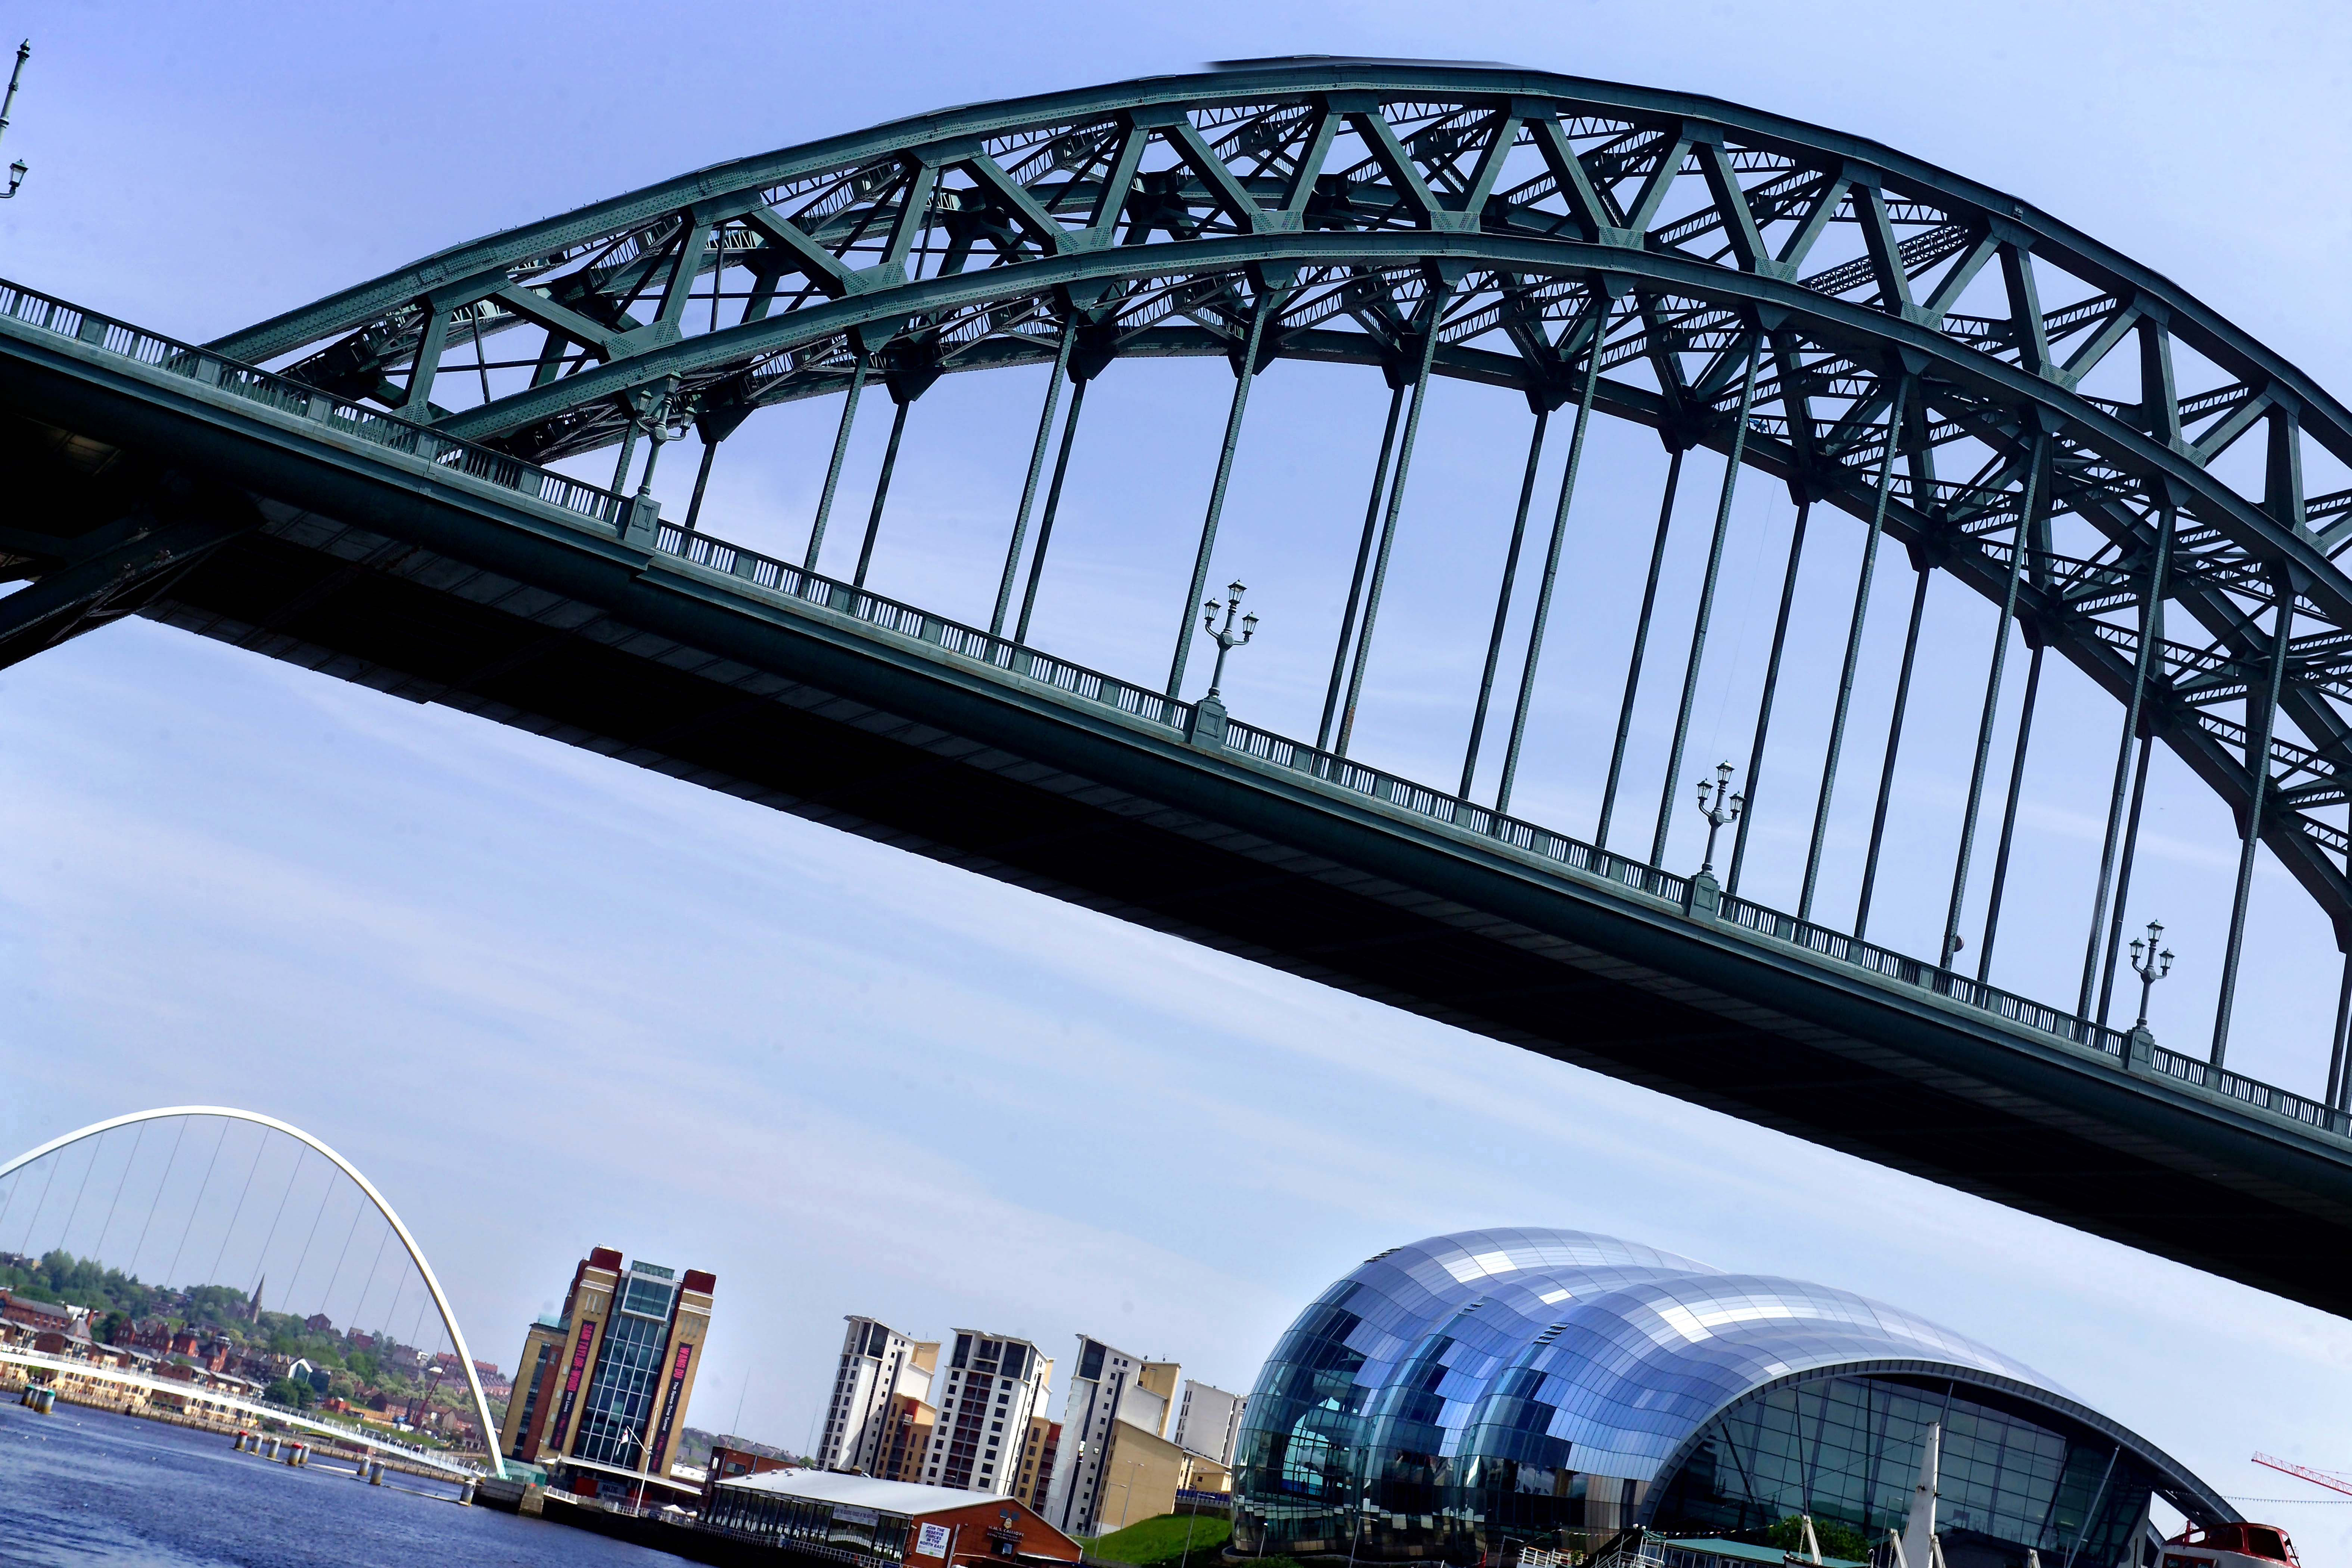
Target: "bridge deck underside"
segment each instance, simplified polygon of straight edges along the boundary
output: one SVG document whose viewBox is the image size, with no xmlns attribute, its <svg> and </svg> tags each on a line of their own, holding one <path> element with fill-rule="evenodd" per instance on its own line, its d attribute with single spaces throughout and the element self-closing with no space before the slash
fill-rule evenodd
<svg viewBox="0 0 2352 1568">
<path fill-rule="evenodd" d="M 2152 1106 L 2138 1127 L 2033 1088 L 2033 1072 L 1977 1073 L 1948 1049 L 1923 1055 L 1821 1020 L 1828 996 L 1804 995 L 1801 977 L 1754 976 L 1738 990 L 1677 978 L 1643 923 L 1574 909 L 1574 899 L 1517 884 L 1489 897 L 1422 875 L 1372 830 L 1298 834 L 1270 812 L 1253 825 L 1246 795 L 1170 764 L 1169 789 L 1139 789 L 1135 762 L 1104 768 L 1100 739 L 1013 721 L 996 737 L 969 694 L 908 688 L 893 707 L 806 681 L 749 648 L 710 652 L 584 605 L 378 536 L 306 517 L 224 547 L 146 611 L 157 619 L 414 700 L 441 702 L 1191 940 L 2339 1310 L 2352 1308 L 2352 1284 L 2320 1260 L 2352 1230 L 2352 1211 L 2244 1166 L 2221 1165 Z"/>
<path fill-rule="evenodd" d="M 1189 746 L 1174 731 L 686 562 L 285 416 L 67 344 L 28 340 L 0 359 L 0 440 L 18 508 L 0 547 L 74 561 L 84 539 L 144 519 L 142 561 L 197 526 L 247 530 L 154 575 L 142 612 L 166 623 L 416 700 L 439 702 L 755 801 L 1519 1046 L 2340 1312 L 2352 1310 L 2352 1277 L 2335 1261 L 2352 1237 L 2352 1145 L 2114 1061 L 1912 987 L 1880 979 L 1297 773 Z M 33 565 L 34 595 L 83 568 Z"/>
</svg>

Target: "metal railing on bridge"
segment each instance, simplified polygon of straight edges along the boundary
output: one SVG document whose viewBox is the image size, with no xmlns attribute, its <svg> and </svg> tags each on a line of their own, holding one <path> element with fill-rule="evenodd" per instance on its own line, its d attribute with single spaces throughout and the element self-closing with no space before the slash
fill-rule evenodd
<svg viewBox="0 0 2352 1568">
<path fill-rule="evenodd" d="M 627 529 L 630 499 L 351 400 L 0 279 L 0 314 L 412 457 L 616 533 Z M 663 521 L 652 540 L 656 551 L 741 580 L 748 585 L 814 605 L 1184 735 L 1192 731 L 1192 705 L 702 532 Z M 1228 721 L 1223 749 L 1676 906 L 1687 905 L 1689 879 L 1238 721 Z M 1966 975 L 1728 894 L 1720 900 L 1719 918 L 1738 928 L 2092 1051 L 2127 1072 L 2134 1066 L 2130 1034 L 1994 987 Z M 2352 1137 L 2352 1113 L 2158 1047 L 2140 1058 L 2145 1070 L 2307 1128 Z"/>
<path fill-rule="evenodd" d="M 536 466 L 487 447 L 454 437 L 363 405 L 0 279 L 0 314 L 296 416 L 327 424 L 338 433 L 410 456 L 603 523 L 616 524 L 627 507 L 625 497 Z"/>
<path fill-rule="evenodd" d="M 185 1382 L 132 1369 L 99 1363 L 66 1355 L 11 1346 L 0 1349 L 0 1361 L 32 1371 L 47 1370 L 175 1397 L 199 1400 L 218 1407 L 273 1417 L 460 1476 L 480 1475 L 479 1465 L 460 1455 L 412 1443 L 325 1417 L 316 1412 L 287 1405 L 261 1395 L 241 1393 L 191 1380 Z"/>
<path fill-rule="evenodd" d="M 743 547 L 665 522 L 657 531 L 657 549 L 782 595 L 814 604 L 1184 735 L 1192 729 L 1192 705 Z M 1235 720 L 1227 721 L 1223 749 L 1350 791 L 1682 908 L 1689 899 L 1689 879 Z M 1724 896 L 1720 919 L 1830 961 L 1913 987 L 2098 1053 L 2121 1068 L 2129 1066 L 2131 1035 L 1745 899 Z M 2322 1103 L 2158 1047 L 2144 1059 L 2149 1070 L 2312 1128 L 2346 1135 L 2352 1118 Z"/>
</svg>

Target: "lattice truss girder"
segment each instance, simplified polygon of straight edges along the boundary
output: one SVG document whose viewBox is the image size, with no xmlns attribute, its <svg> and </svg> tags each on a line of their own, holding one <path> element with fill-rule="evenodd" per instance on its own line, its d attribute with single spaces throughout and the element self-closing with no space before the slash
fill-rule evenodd
<svg viewBox="0 0 2352 1568">
<path fill-rule="evenodd" d="M 1597 344 L 1601 409 L 1655 426 L 1670 446 L 1729 449 L 1750 352 L 1759 364 L 1743 457 L 1803 494 L 1867 518 L 1892 438 L 1890 533 L 1998 604 L 2022 534 L 2022 622 L 2122 701 L 2130 694 L 2158 529 L 2173 527 L 2143 721 L 2243 818 L 2253 793 L 2247 729 L 2216 710 L 2265 695 L 2282 595 L 2292 609 L 2266 795 L 2264 838 L 2339 925 L 2352 934 L 2351 837 L 2319 814 L 2352 801 L 2352 584 L 2333 561 L 2352 540 L 2352 486 L 2306 497 L 2306 469 L 2352 479 L 2352 417 L 2305 376 L 2161 279 L 2012 200 L 1877 146 L 1715 101 L 1496 68 L 1276 65 L 948 112 L 705 172 L 453 251 L 225 340 L 218 346 L 543 461 L 595 450 L 638 425 L 693 420 L 717 440 L 759 407 L 845 390 L 860 363 L 906 401 L 944 373 L 1055 361 L 1067 331 L 1078 378 L 1124 356 L 1223 355 L 1238 366 L 1262 311 L 1261 356 L 1363 363 L 1408 381 L 1433 330 L 1433 373 L 1518 390 L 1540 408 L 1569 402 Z M 1904 429 L 1887 419 L 1905 378 Z"/>
</svg>

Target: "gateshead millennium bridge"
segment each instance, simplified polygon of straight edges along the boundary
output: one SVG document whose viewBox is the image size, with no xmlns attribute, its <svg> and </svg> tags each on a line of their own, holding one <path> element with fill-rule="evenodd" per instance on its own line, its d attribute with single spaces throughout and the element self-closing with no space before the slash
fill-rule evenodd
<svg viewBox="0 0 2352 1568">
<path fill-rule="evenodd" d="M 0 548 L 22 588 L 0 603 L 0 662 L 135 614 L 391 692 L 527 728 L 1393 1004 L 2341 1312 L 2352 1302 L 2336 1255 L 2352 1235 L 2341 973 L 2308 979 L 2335 1033 L 2301 1042 L 2298 1093 L 2227 1067 L 2255 895 L 2299 898 L 2352 944 L 2347 829 L 2352 490 L 2307 496 L 2304 478 L 2352 465 L 2352 415 L 2293 365 L 2155 272 L 2022 203 L 1875 143 L 1714 100 L 1503 68 L 1305 58 L 936 112 L 709 169 L 447 251 L 205 345 L 180 342 L 25 285 L 0 289 L 0 390 L 16 501 Z M 1360 542 L 1327 589 L 1344 608 L 1316 732 L 1277 735 L 1209 697 L 1189 652 L 1225 521 L 1251 508 L 1233 475 L 1262 374 L 1299 360 L 1377 372 L 1390 395 Z M 1186 572 L 1165 583 L 1168 665 L 1097 671 L 1031 639 L 1087 389 L 1120 360 L 1221 358 L 1234 373 Z M 1351 757 L 1396 538 L 1424 506 L 1409 488 L 1425 399 L 1442 381 L 1523 395 L 1534 427 L 1494 599 L 1453 607 L 1486 647 L 1458 779 L 1405 779 Z M 1647 426 L 1668 456 L 1647 591 L 1628 647 L 1577 679 L 1624 695 L 1596 824 L 1576 830 L 1514 816 L 1547 634 L 1569 610 L 1592 504 L 1575 494 L 1595 419 Z M 1017 507 L 971 625 L 867 587 L 910 407 L 945 374 L 1051 367 Z M 1973 742 L 1938 941 L 1906 954 L 1864 940 L 1929 587 L 1995 612 L 1981 703 L 1948 723 Z M 2234 889 L 2212 973 L 2210 1037 L 2179 1051 L 2110 1023 L 2146 780 L 2159 760 L 2216 801 Z M 1668 811 L 1698 763 L 1691 731 L 1738 487 L 1784 486 L 1797 517 L 1725 876 L 1666 865 Z M 2108 706 L 2095 875 L 2080 886 L 2011 853 L 2034 699 L 2051 654 Z M 835 398 L 833 452 L 803 547 L 784 556 L 740 546 L 702 504 L 720 447 L 762 409 Z M 1845 514 L 1857 555 L 1822 756 L 1796 763 L 1769 736 L 1806 527 L 1817 510 Z M 1686 457 L 1720 475 L 1687 641 L 1653 647 L 1653 608 Z M 1864 622 L 1899 546 L 1915 575 L 1885 756 L 1856 761 Z M 2072 912 L 2069 993 L 2030 1001 L 1990 984 L 2000 910 L 2020 900 Z M 868 513 L 827 534 L 856 419 L 887 392 L 891 431 Z M 1766 817 L 1810 846 L 1786 899 L 1742 897 L 1748 825 Z M 1662 773 L 1627 750 L 1645 658 L 1652 696 L 1680 687 Z M 1873 822 L 1853 912 L 1822 865 L 1842 811 Z M 1612 834 L 1621 794 L 1664 788 L 1647 846 Z M 562 472 L 613 452 L 608 486 Z"/>
<path fill-rule="evenodd" d="M 65 1133 L 0 1164 L 0 1228 L 16 1215 L 28 1250 L 47 1237 L 51 1194 L 69 1151 L 86 1156 L 69 1202 L 60 1191 L 55 1207 L 65 1215 L 57 1237 L 59 1251 L 79 1238 L 103 1267 L 115 1217 L 150 1127 L 173 1126 L 169 1156 L 149 1189 L 144 1171 L 131 1206 L 142 1214 L 122 1273 L 133 1277 L 152 1235 L 160 1251 L 178 1228 L 165 1276 L 175 1274 L 192 1232 L 206 1218 L 205 1203 L 216 1172 L 239 1198 L 227 1226 L 219 1229 L 215 1264 L 225 1258 L 271 1136 L 290 1142 L 301 1152 L 295 1174 L 315 1155 L 330 1174 L 292 1274 L 299 1287 L 340 1176 L 357 1194 L 349 1232 L 318 1304 L 323 1307 L 341 1279 L 362 1215 L 375 1215 L 384 1233 L 357 1289 L 362 1309 L 375 1285 L 385 1244 L 396 1238 L 423 1289 L 409 1337 L 430 1308 L 446 1336 L 482 1433 L 497 1433 L 478 1367 L 442 1286 L 409 1230 L 373 1183 L 339 1152 L 302 1130 L 268 1115 L 220 1106 L 179 1106 L 121 1115 Z M 478 1473 L 475 1465 L 447 1450 L 403 1442 L 348 1417 L 334 1421 L 224 1388 L 61 1352 L 0 1346 L 0 1361 L 20 1377 L 59 1379 L 139 1402 L 159 1394 L 186 1400 L 195 1389 L 215 1418 L 276 1423 L 316 1433 L 366 1452 L 391 1456 L 432 1473 L 463 1477 Z M 75 1225 L 110 1134 L 124 1129 L 136 1134 L 130 1154 L 114 1164 L 113 1191 L 94 1242 Z M 205 1172 L 193 1194 L 171 1189 L 190 1124 L 205 1123 L 215 1132 L 209 1161 L 191 1148 L 188 1166 Z M 232 1173 L 219 1173 L 219 1158 L 231 1126 L 260 1131 L 241 1189 Z M 258 1252 L 265 1266 L 293 1185 L 272 1175 L 277 1215 Z M 492 1436 L 487 1462 L 493 1475 L 505 1476 Z M 395 1292 L 385 1321 L 400 1306 L 403 1294 Z M 272 1207 L 266 1194 L 256 1214 Z M 168 1208 L 162 1231 L 153 1223 Z M 135 1230 L 127 1214 L 123 1231 Z"/>
</svg>

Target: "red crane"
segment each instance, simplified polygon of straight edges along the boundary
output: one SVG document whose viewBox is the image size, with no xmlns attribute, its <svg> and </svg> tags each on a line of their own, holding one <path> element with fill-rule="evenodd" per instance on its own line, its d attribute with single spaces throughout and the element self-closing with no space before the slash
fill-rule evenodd
<svg viewBox="0 0 2352 1568">
<path fill-rule="evenodd" d="M 2253 1462 L 2278 1471 L 2294 1476 L 2339 1493 L 2352 1495 L 2352 1475 L 2317 1469 L 2260 1453 L 2252 1455 Z"/>
</svg>

